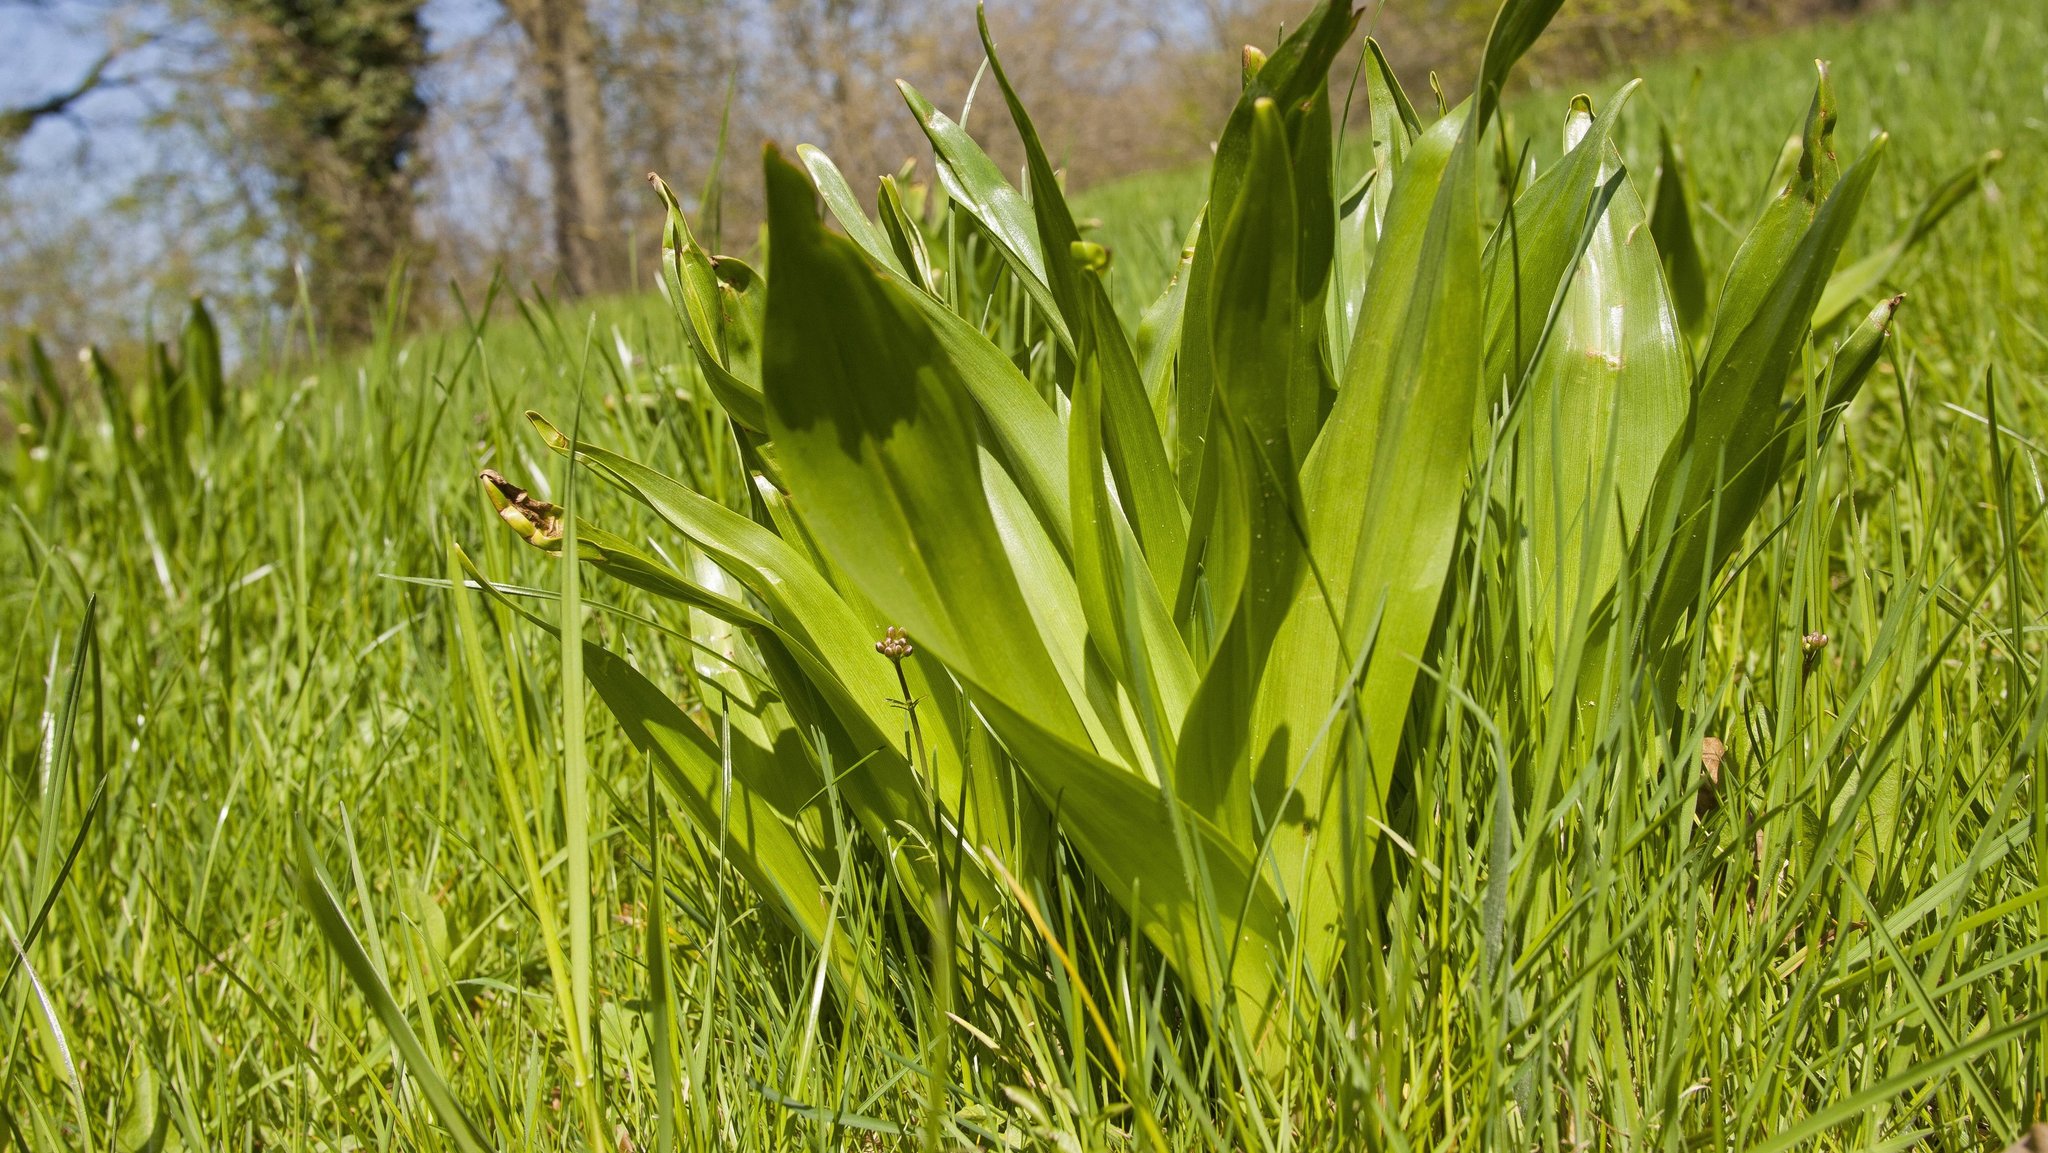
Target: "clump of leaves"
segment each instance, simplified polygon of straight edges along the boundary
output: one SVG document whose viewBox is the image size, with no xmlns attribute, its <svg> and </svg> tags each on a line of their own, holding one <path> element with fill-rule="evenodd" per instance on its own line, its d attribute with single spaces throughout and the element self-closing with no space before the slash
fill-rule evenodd
<svg viewBox="0 0 2048 1153">
<path fill-rule="evenodd" d="M 1427 121 L 1370 42 L 1363 61 L 1373 165 L 1340 192 L 1329 71 L 1359 23 L 1345 0 L 1329 0 L 1270 54 L 1247 53 L 1243 93 L 1217 141 L 1206 206 L 1172 282 L 1133 331 L 1112 308 L 1113 254 L 1086 238 L 983 22 L 982 41 L 1028 158 L 1023 189 L 1011 185 L 964 129 L 906 84 L 902 95 L 934 146 L 939 186 L 928 194 L 884 177 L 872 218 L 823 153 L 766 151 L 768 271 L 703 249 L 669 190 L 663 283 L 751 482 L 743 508 L 532 418 L 547 444 L 654 511 L 676 536 L 649 550 L 579 521 L 563 550 L 564 513 L 487 474 L 498 507 L 524 537 L 684 608 L 730 728 L 709 728 L 616 653 L 583 641 L 582 670 L 684 809 L 787 924 L 827 954 L 842 996 L 871 996 L 831 935 L 830 896 L 846 855 L 841 813 L 912 909 L 973 928 L 1013 901 L 1042 901 L 1062 841 L 1171 967 L 1204 1018 L 1260 1065 L 1308 1029 L 1368 1011 L 1390 876 L 1413 866 L 1389 848 L 1415 755 L 1413 703 L 1443 651 L 1453 556 L 1493 533 L 1515 543 L 1521 611 L 1536 622 L 1525 690 L 1567 713 L 1588 694 L 1647 694 L 1676 743 L 1683 676 L 1715 587 L 1769 497 L 1878 364 L 1898 298 L 1878 303 L 1847 335 L 1813 335 L 1883 279 L 1863 266 L 1834 272 L 1885 151 L 1882 136 L 1845 169 L 1836 156 L 1834 97 L 1823 66 L 1791 165 L 1709 301 L 1677 151 L 1667 144 L 1658 190 L 1643 197 L 1612 141 L 1633 84 L 1598 109 L 1582 96 L 1565 113 L 1563 157 L 1495 201 L 1488 139 L 1508 72 L 1558 8 L 1555 0 L 1508 0 L 1496 20 L 1473 97 Z M 1547 746 L 1515 807 L 1555 804 L 1579 760 Z M 1810 348 L 1825 366 L 1819 391 L 1791 383 Z"/>
</svg>

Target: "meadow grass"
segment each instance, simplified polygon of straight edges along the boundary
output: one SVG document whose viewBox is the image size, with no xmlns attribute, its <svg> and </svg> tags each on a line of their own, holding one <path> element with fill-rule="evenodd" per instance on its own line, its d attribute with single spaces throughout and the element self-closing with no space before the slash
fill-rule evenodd
<svg viewBox="0 0 2048 1153">
<path fill-rule="evenodd" d="M 668 306 L 654 297 L 581 306 L 475 299 L 476 323 L 335 358 L 279 357 L 240 372 L 222 414 L 180 454 L 153 451 L 94 401 L 15 441 L 4 488 L 12 543 L 0 556 L 0 622 L 16 637 L 1 719 L 0 918 L 9 941 L 0 1062 L 0 1139 L 27 1149 L 460 1148 L 442 1092 L 484 1145 L 527 1148 L 949 1147 L 1283 1149 L 1334 1145 L 1338 1112 L 1369 1082 L 1387 1148 L 1987 1148 L 2048 1112 L 2048 918 L 2042 516 L 2048 433 L 2047 215 L 2048 18 L 2027 0 L 1985 0 L 1786 34 L 1650 73 L 1648 95 L 1687 143 L 1713 266 L 1723 268 L 1777 158 L 1756 146 L 1796 130 L 1817 55 L 1833 60 L 1848 143 L 1888 129 L 1892 160 L 1849 255 L 1878 244 L 1942 177 L 1990 147 L 2008 150 L 1990 194 L 1960 209 L 1896 274 L 1912 293 L 1866 397 L 1767 509 L 1692 661 L 1688 715 L 1729 749 L 1711 807 L 1690 777 L 1644 754 L 1627 702 L 1605 707 L 1597 772 L 1506 841 L 1492 732 L 1533 704 L 1495 657 L 1534 646 L 1532 627 L 1469 592 L 1519 578 L 1484 548 L 1460 554 L 1436 701 L 1433 788 L 1405 842 L 1411 878 L 1385 924 L 1406 1020 L 1367 1053 L 1326 1038 L 1263 1070 L 1209 1027 L 1158 956 L 1105 933 L 1124 917 L 1067 847 L 1051 845 L 1053 887 L 987 934 L 988 967 L 960 969 L 863 848 L 839 856 L 824 950 L 778 923 L 704 830 L 684 820 L 606 710 L 584 699 L 560 642 L 501 603 L 447 591 L 463 552 L 538 616 L 620 648 L 717 735 L 735 722 L 715 629 L 532 552 L 498 527 L 474 477 L 487 466 L 566 503 L 569 476 L 520 416 L 529 406 L 731 505 L 745 502 L 736 460 Z M 1202 174 L 1162 172 L 1077 196 L 1116 255 L 1111 284 L 1127 313 L 1159 291 L 1203 191 Z M 624 539 L 663 539 L 643 508 L 594 491 L 572 499 Z M 1511 131 L 1553 151 L 1564 103 L 1554 94 L 1511 104 Z M 1649 107 L 1634 108 L 1621 138 L 1646 187 L 1657 144 Z M 850 997 L 824 959 L 837 949 L 869 994 Z M 659 629 L 581 601 L 659 618 Z"/>
</svg>

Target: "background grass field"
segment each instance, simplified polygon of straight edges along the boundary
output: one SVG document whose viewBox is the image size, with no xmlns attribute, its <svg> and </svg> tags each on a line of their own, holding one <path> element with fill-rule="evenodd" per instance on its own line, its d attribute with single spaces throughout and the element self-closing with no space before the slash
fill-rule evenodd
<svg viewBox="0 0 2048 1153">
<path fill-rule="evenodd" d="M 93 403 L 82 402 L 68 429 L 17 437 L 4 479 L 8 545 L 0 551 L 0 634 L 15 636 L 0 714 L 0 906 L 10 947 L 0 1057 L 0 1141 L 31 1149 L 439 1148 L 450 1140 L 293 889 L 293 818 L 302 819 L 371 958 L 472 1117 L 521 1148 L 585 1146 L 541 930 L 509 828 L 529 824 L 550 877 L 563 859 L 564 700 L 553 638 L 475 606 L 485 678 L 466 670 L 446 578 L 452 541 L 506 581 L 551 590 L 560 570 L 501 531 L 473 478 L 486 465 L 561 500 L 562 472 L 519 417 L 530 406 L 727 499 L 735 483 L 719 432 L 688 402 L 697 380 L 665 302 L 644 298 L 565 308 L 475 296 L 472 328 L 382 342 L 359 356 L 245 364 L 223 425 L 180 462 L 146 454 Z M 1824 737 L 1839 721 L 1851 744 L 1891 741 L 1890 822 L 1865 844 L 1824 844 L 1861 886 L 1829 887 L 1835 915 L 1773 941 L 1736 881 L 1703 898 L 1678 846 L 1641 853 L 1589 896 L 1654 924 L 1610 988 L 1577 987 L 1565 962 L 1525 977 L 1536 1012 L 1567 1005 L 1616 1050 L 1603 1083 L 1554 1085 L 1533 1074 L 1503 1083 L 1503 1113 L 1536 1091 L 1595 1101 L 1614 1128 L 1520 1139 L 1614 1147 L 1985 1147 L 2044 1112 L 2048 1049 L 2032 1016 L 2048 1008 L 2048 828 L 2043 827 L 2044 458 L 2048 440 L 2048 15 L 2035 0 L 1973 0 L 1806 31 L 1655 69 L 1623 139 L 1647 191 L 1660 113 L 1678 127 L 1698 176 L 1711 258 L 1723 266 L 1776 158 L 1758 146 L 1795 130 L 1818 55 L 1832 60 L 1850 151 L 1882 126 L 1894 148 L 1851 258 L 1881 241 L 1943 177 L 1991 147 L 2009 153 L 1991 183 L 1895 274 L 1910 293 L 1894 354 L 1827 453 L 1820 494 L 1758 552 L 1713 630 L 1733 782 L 1723 806 L 1809 821 L 1857 789 L 1834 774 Z M 989 1145 L 1122 1149 L 1136 1142 L 1071 996 L 1048 1004 L 1044 1035 L 988 1037 L 972 1027 L 1004 989 L 963 990 L 960 1027 L 942 1039 L 912 1014 L 837 1007 L 821 996 L 817 967 L 715 865 L 716 846 L 647 804 L 645 767 L 599 708 L 587 717 L 598 1092 L 607 1142 L 652 1145 L 664 1084 L 681 1088 L 680 1133 L 704 1147 L 895 1147 L 924 1114 L 931 1069 L 943 1068 L 958 1135 Z M 1203 191 L 1197 172 L 1163 172 L 1087 191 L 1076 203 L 1113 249 L 1119 306 L 1133 310 L 1158 292 Z M 1158 1089 L 1178 1147 L 1291 1147 L 1287 1130 L 1261 1124 L 1316 1111 L 1326 1071 L 1300 1070 L 1293 1098 L 1211 1101 L 1217 1070 L 1161 1064 Z M 1501 1039 L 1450 1011 L 1469 960 L 1449 933 L 1429 951 L 1446 1005 L 1441 1039 L 1412 1066 L 1418 1081 L 1490 1069 Z M 650 845 L 661 845 L 679 1068 L 648 1048 Z M 689 647 L 673 636 L 594 613 L 588 627 L 709 716 Z M 848 888 L 843 926 L 869 957 L 911 936 L 885 894 Z M 1448 1116 L 1450 1093 L 1417 1088 L 1415 1131 L 1483 1143 L 1499 1118 Z M 1516 101 L 1510 130 L 1554 151 L 1565 93 Z M 923 978 L 876 962 L 877 985 L 925 1005 Z M 509 747 L 523 812 L 507 812 L 492 747 Z M 652 532 L 650 520 L 616 499 L 601 505 L 614 532 Z M 1831 634 L 1812 677 L 1799 675 L 1799 635 Z M 1143 987 L 1109 1006 L 1145 1022 Z M 1478 884 L 1477 854 L 1443 866 Z M 1785 877 L 1819 869 L 1791 850 Z"/>
</svg>

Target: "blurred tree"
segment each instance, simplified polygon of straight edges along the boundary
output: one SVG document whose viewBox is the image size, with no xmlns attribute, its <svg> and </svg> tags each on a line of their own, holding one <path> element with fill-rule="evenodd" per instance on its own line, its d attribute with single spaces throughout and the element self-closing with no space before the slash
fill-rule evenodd
<svg viewBox="0 0 2048 1153">
<path fill-rule="evenodd" d="M 428 113 L 418 83 L 427 58 L 426 34 L 419 15 L 424 0 L 216 0 L 223 33 L 235 50 L 238 69 L 262 102 L 263 156 L 274 182 L 274 197 L 292 229 L 291 246 L 308 262 L 309 289 L 327 330 L 346 341 L 369 336 L 395 262 L 415 259 L 415 148 Z"/>
<path fill-rule="evenodd" d="M 763 140 L 820 145 L 870 202 L 877 178 L 930 151 L 891 84 L 900 75 L 969 128 L 1014 179 L 1021 159 L 1002 103 L 986 80 L 964 115 L 983 55 L 965 0 L 187 0 L 0 0 L 0 147 L 0 328 L 38 327 L 56 336 L 137 341 L 190 291 L 204 290 L 248 348 L 279 339 L 296 263 L 303 263 L 327 332 L 345 341 L 368 334 L 395 259 L 409 260 L 426 284 L 477 284 L 495 272 L 577 293 L 648 287 L 659 219 L 638 175 L 659 170 L 686 194 L 708 241 L 739 255 L 753 247 L 760 208 L 756 163 Z M 1204 156 L 1236 94 L 1242 44 L 1271 46 L 1312 0 L 988 0 L 992 33 L 1054 159 L 1076 187 Z M 1774 26 L 1902 0 L 1572 0 L 1519 72 L 1528 84 L 1557 85 Z M 1496 0 L 1355 0 L 1394 58 L 1435 68 L 1453 99 L 1466 88 Z M 1427 70 L 1402 77 L 1419 103 L 1432 101 Z M 1351 76 L 1348 56 L 1332 78 L 1339 94 Z M 422 320 L 447 303 L 426 293 Z M 1177 246 L 1179 221 L 1156 239 Z"/>
<path fill-rule="evenodd" d="M 620 219 L 630 224 L 641 269 L 657 256 L 659 219 L 654 200 L 639 176 L 653 169 L 674 182 L 685 197 L 709 192 L 707 203 L 692 203 L 703 242 L 720 249 L 735 238 L 743 249 L 747 236 L 724 227 L 729 216 L 746 228 L 756 217 L 758 182 L 748 178 L 761 141 L 760 114 L 764 70 L 771 66 L 748 48 L 745 23 L 755 15 L 735 0 L 611 0 L 605 21 L 604 60 L 606 103 L 613 115 L 608 123 L 622 175 Z M 801 94 L 776 93 L 779 102 L 804 99 Z M 724 154 L 720 154 L 721 133 L 728 129 Z"/>
<path fill-rule="evenodd" d="M 618 286 L 624 246 L 618 242 L 612 203 L 617 181 L 607 162 L 609 152 L 599 58 L 600 41 L 583 0 L 503 0 L 505 9 L 520 28 L 528 44 L 538 104 L 537 115 L 550 173 L 551 220 L 558 272 L 569 292 L 579 294 Z"/>
</svg>

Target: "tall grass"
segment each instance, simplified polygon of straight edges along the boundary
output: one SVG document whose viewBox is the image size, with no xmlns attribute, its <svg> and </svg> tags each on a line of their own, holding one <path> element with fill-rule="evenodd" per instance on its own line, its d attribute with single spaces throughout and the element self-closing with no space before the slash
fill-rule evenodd
<svg viewBox="0 0 2048 1153">
<path fill-rule="evenodd" d="M 1684 148 L 1708 267 L 1725 268 L 1827 55 L 1843 112 L 1836 138 L 1859 153 L 1876 123 L 1894 137 L 1847 258 L 1879 248 L 1941 182 L 1985 151 L 2011 155 L 1888 282 L 1910 292 L 1861 397 L 1828 436 L 1803 437 L 1679 659 L 1680 685 L 1663 710 L 1621 657 L 1581 657 L 1584 704 L 1537 691 L 1572 635 L 1556 588 L 1500 533 L 1496 495 L 1530 484 L 1493 430 L 1472 456 L 1433 654 L 1405 720 L 1411 761 L 1374 885 L 1374 964 L 1325 988 L 1297 983 L 1295 1042 L 1274 1057 L 1134 930 L 1100 866 L 1020 801 L 976 812 L 1017 862 L 979 881 L 911 830 L 947 826 L 920 807 L 876 839 L 831 736 L 797 729 L 772 775 L 747 762 L 778 685 L 708 610 L 758 603 L 675 531 L 591 482 L 573 485 L 520 414 L 648 465 L 746 516 L 748 458 L 720 418 L 718 390 L 662 301 L 619 302 L 595 322 L 539 301 L 478 301 L 474 327 L 346 361 L 282 364 L 234 383 L 216 413 L 201 330 L 146 371 L 79 398 L 101 369 L 22 362 L 3 618 L 18 636 L 6 693 L 7 786 L 0 791 L 9 1034 L 0 1050 L 0 1127 L 23 1147 L 1998 1147 L 2043 1111 L 2040 186 L 2047 25 L 2021 3 L 1926 8 L 1652 73 L 1647 93 Z M 558 633 L 622 654 L 674 703 L 669 730 L 703 757 L 698 791 L 580 706 Z M 1142 183 L 1076 200 L 1104 218 L 1113 293 L 1142 308 L 1164 283 L 1192 218 Z M 582 565 L 539 554 L 491 522 L 473 475 L 485 466 L 569 509 Z M 863 701 L 905 734 L 955 724 L 940 685 L 899 685 L 869 647 L 880 700 Z M 765 890 L 749 853 L 787 809 L 811 892 Z M 586 568 L 640 554 L 719 600 L 676 604 Z M 1510 105 L 1509 150 L 1552 157 L 1566 102 Z M 1659 155 L 1643 96 L 1621 121 L 1622 153 L 1646 199 Z M 1825 396 L 1832 340 L 1794 368 L 1800 391 Z M 931 677 L 933 649 L 912 654 L 905 677 Z"/>
</svg>

